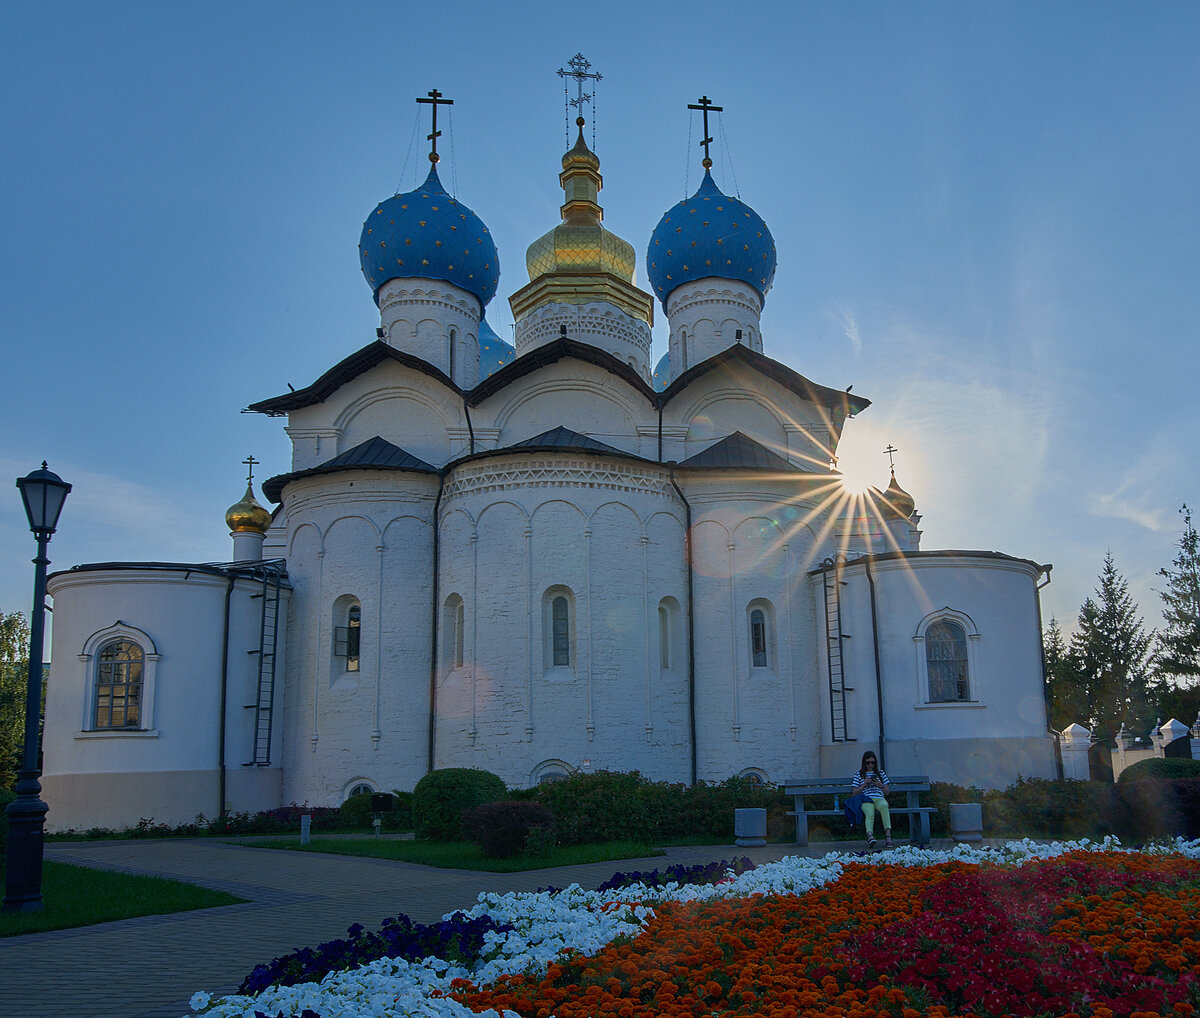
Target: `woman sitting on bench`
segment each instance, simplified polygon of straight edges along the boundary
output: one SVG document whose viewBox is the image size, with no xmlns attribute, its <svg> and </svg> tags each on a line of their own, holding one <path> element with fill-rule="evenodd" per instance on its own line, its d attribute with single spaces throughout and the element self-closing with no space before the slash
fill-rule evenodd
<svg viewBox="0 0 1200 1018">
<path fill-rule="evenodd" d="M 867 836 L 868 851 L 874 851 L 876 844 L 874 836 L 875 816 L 878 811 L 884 830 L 886 848 L 893 848 L 889 808 L 886 797 L 889 783 L 886 774 L 879 770 L 876 754 L 869 750 L 863 753 L 859 771 L 854 775 L 852 788 L 853 794 L 862 796 L 861 804 Z"/>
</svg>

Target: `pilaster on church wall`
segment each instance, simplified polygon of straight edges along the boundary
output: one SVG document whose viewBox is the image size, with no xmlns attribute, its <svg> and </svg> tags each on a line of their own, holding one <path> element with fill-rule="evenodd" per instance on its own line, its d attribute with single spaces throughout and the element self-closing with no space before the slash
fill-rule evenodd
<svg viewBox="0 0 1200 1018">
<path fill-rule="evenodd" d="M 482 766 L 500 773 L 510 784 L 528 784 L 540 764 L 557 759 L 577 769 L 642 767 L 656 773 L 675 773 L 687 750 L 685 662 L 663 675 L 658 638 L 659 601 L 686 606 L 682 510 L 664 469 L 610 458 L 563 453 L 531 457 L 498 457 L 459 467 L 448 477 L 442 505 L 442 595 L 459 594 L 465 603 L 464 667 L 440 670 L 437 755 L 439 766 Z M 547 591 L 560 591 L 571 603 L 571 658 L 569 666 L 555 666 L 546 651 Z"/>
<path fill-rule="evenodd" d="M 410 788 L 425 770 L 430 641 L 432 612 L 429 576 L 432 565 L 432 514 L 438 481 L 429 474 L 368 471 L 348 471 L 292 481 L 284 491 L 291 529 L 289 572 L 296 587 L 290 619 L 292 637 L 288 673 L 288 729 L 292 739 L 287 758 L 285 797 L 322 804 L 340 802 L 351 783 L 364 779 L 379 788 Z M 359 670 L 349 671 L 334 649 L 335 630 L 350 599 L 361 605 Z"/>
<path fill-rule="evenodd" d="M 687 473 L 683 482 L 692 510 L 692 552 L 695 565 L 697 701 L 702 777 L 718 779 L 753 768 L 773 780 L 787 779 L 798 766 L 797 761 L 816 756 L 819 732 L 814 722 L 815 692 L 812 680 L 816 660 L 811 593 L 805 575 L 814 550 L 814 529 L 803 522 L 805 510 L 789 503 L 788 493 L 773 486 L 746 482 L 730 493 L 728 477 Z M 751 611 L 762 610 L 767 624 L 767 661 L 756 666 L 751 647 Z"/>
</svg>

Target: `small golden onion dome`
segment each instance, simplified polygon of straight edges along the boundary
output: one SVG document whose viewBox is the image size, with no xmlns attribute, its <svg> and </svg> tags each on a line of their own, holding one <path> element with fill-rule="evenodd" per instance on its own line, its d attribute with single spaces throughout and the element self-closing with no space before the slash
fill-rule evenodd
<svg viewBox="0 0 1200 1018">
<path fill-rule="evenodd" d="M 525 256 L 530 280 L 534 281 L 545 275 L 580 275 L 609 274 L 632 284 L 636 265 L 634 246 L 602 227 L 603 209 L 598 203 L 598 193 L 602 186 L 598 157 L 589 149 L 583 137 L 582 118 L 577 123 L 580 127 L 576 145 L 563 156 L 560 183 L 564 191 L 565 201 L 561 208 L 562 222 L 530 245 Z"/>
<path fill-rule="evenodd" d="M 882 493 L 881 510 L 885 520 L 908 520 L 915 511 L 915 502 L 912 496 L 903 489 L 898 483 L 893 469 L 890 483 L 886 491 Z"/>
<path fill-rule="evenodd" d="M 242 533 L 251 532 L 265 534 L 271 523 L 271 513 L 257 502 L 253 494 L 252 487 L 248 484 L 244 497 L 227 510 L 225 520 L 231 532 Z"/>
</svg>

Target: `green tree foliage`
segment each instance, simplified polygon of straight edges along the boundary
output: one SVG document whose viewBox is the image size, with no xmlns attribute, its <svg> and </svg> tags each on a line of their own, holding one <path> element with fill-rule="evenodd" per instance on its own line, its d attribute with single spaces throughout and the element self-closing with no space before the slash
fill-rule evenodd
<svg viewBox="0 0 1200 1018">
<path fill-rule="evenodd" d="M 1185 523 L 1177 554 L 1171 568 L 1160 569 L 1158 575 L 1167 581 L 1165 588 L 1157 591 L 1162 599 L 1165 628 L 1157 634 L 1155 653 L 1159 675 L 1177 685 L 1192 686 L 1200 679 L 1200 539 L 1193 524 L 1190 508 L 1185 504 L 1179 509 Z"/>
<path fill-rule="evenodd" d="M 1088 726 L 1096 738 L 1112 738 L 1123 723 L 1132 732 L 1146 731 L 1155 721 L 1149 664 L 1153 634 L 1146 633 L 1136 605 L 1128 593 L 1128 583 L 1115 566 L 1112 555 L 1107 553 L 1093 598 L 1087 598 L 1080 610 L 1077 627 L 1070 644 L 1070 655 L 1078 671 L 1082 688 L 1086 691 L 1088 707 Z"/>
<path fill-rule="evenodd" d="M 1069 646 L 1056 619 L 1052 617 L 1043 634 L 1043 642 L 1048 696 L 1050 708 L 1050 722 L 1053 729 L 1061 731 L 1072 723 L 1086 724 L 1090 714 L 1090 705 L 1087 693 Z"/>
<path fill-rule="evenodd" d="M 24 616 L 19 612 L 0 614 L 0 790 L 9 789 L 15 785 L 24 739 L 25 704 L 28 664 L 29 630 Z"/>
</svg>

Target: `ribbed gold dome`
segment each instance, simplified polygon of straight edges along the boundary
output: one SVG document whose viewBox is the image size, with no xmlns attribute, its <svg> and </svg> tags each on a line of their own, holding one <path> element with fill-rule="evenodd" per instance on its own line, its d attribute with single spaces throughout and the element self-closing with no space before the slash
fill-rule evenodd
<svg viewBox="0 0 1200 1018">
<path fill-rule="evenodd" d="M 901 488 L 897 481 L 893 469 L 889 486 L 883 493 L 881 511 L 885 519 L 892 520 L 908 520 L 915 511 L 915 501 L 911 495 Z"/>
<path fill-rule="evenodd" d="M 242 499 L 227 509 L 225 520 L 231 532 L 238 533 L 254 532 L 264 534 L 270 526 L 271 513 L 256 501 L 249 483 Z"/>
</svg>

